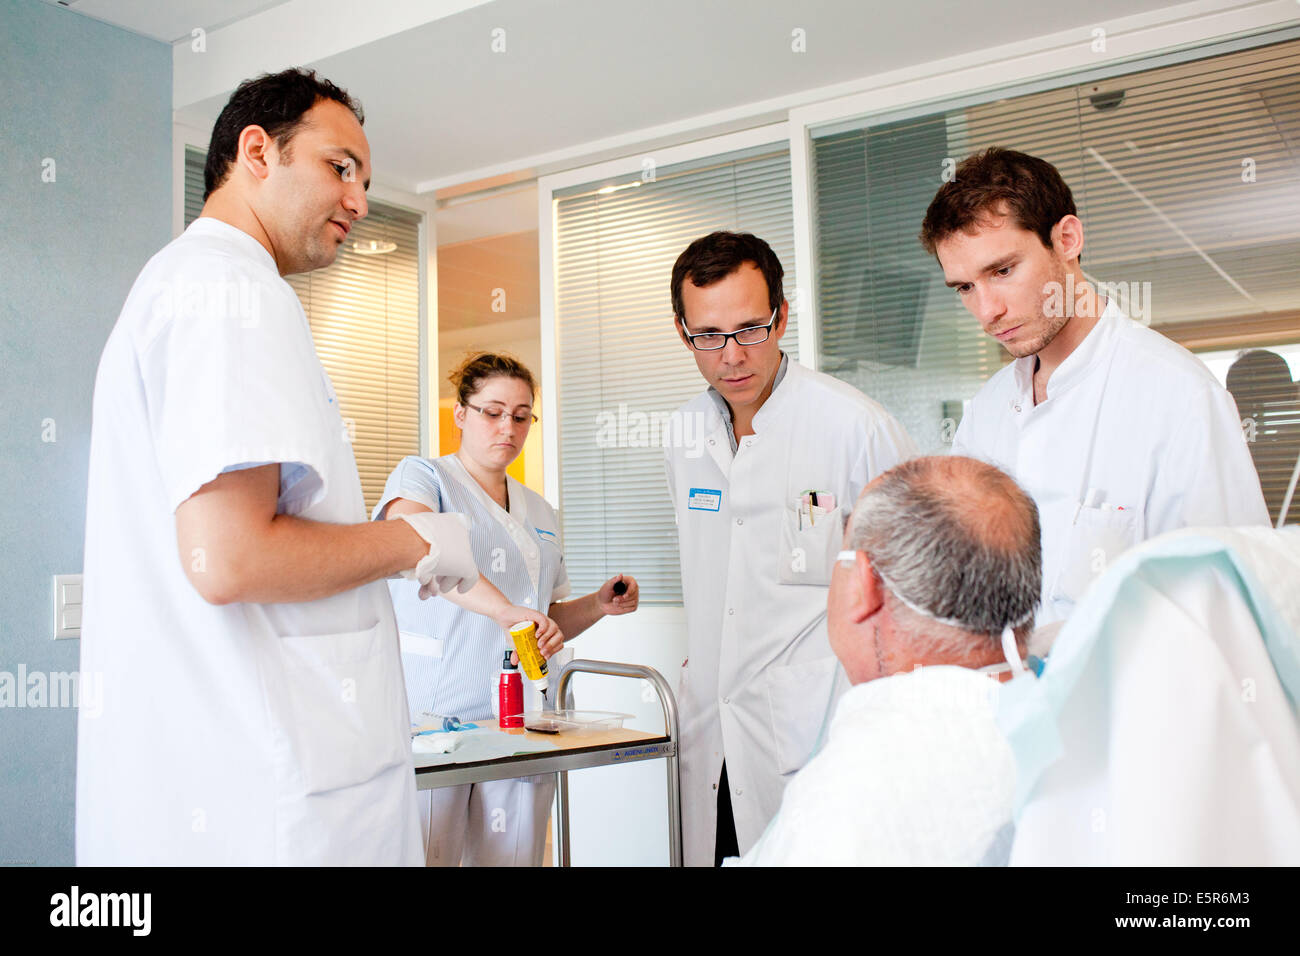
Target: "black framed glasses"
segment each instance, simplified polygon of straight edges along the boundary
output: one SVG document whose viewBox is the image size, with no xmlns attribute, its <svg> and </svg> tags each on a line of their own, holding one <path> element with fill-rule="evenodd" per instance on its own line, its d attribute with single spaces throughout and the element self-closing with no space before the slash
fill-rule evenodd
<svg viewBox="0 0 1300 956">
<path fill-rule="evenodd" d="M 718 332 L 690 333 L 683 318 L 679 317 L 684 334 L 695 350 L 718 350 L 724 348 L 728 339 L 734 339 L 739 345 L 748 346 L 760 344 L 768 339 L 780 308 L 780 304 L 774 309 L 768 324 L 751 326 L 726 333 Z"/>
<path fill-rule="evenodd" d="M 492 422 L 497 422 L 507 413 L 503 408 L 491 407 L 485 408 L 466 402 L 467 407 L 479 413 Z M 520 425 L 538 423 L 538 418 L 535 414 L 530 413 L 526 414 L 514 414 L 510 415 L 515 424 Z"/>
</svg>

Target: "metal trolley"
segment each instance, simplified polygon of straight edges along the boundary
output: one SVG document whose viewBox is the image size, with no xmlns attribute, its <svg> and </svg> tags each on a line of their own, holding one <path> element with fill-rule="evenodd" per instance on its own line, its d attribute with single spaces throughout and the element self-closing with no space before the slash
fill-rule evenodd
<svg viewBox="0 0 1300 956">
<path fill-rule="evenodd" d="M 619 740 L 606 740 L 583 744 L 578 736 L 576 744 L 555 751 L 521 754 L 505 758 L 416 768 L 417 789 L 428 789 L 553 772 L 557 779 L 557 806 L 555 837 L 561 867 L 571 865 L 568 772 L 587 768 L 630 763 L 648 759 L 664 759 L 666 765 L 669 827 L 669 864 L 676 867 L 682 866 L 682 846 L 680 776 L 678 761 L 678 716 L 675 698 L 667 682 L 657 670 L 648 666 L 577 659 L 563 665 L 555 681 L 556 699 L 560 708 L 573 708 L 572 676 L 578 672 L 647 680 L 656 690 L 664 713 L 665 733 L 658 736 L 618 731 Z"/>
</svg>

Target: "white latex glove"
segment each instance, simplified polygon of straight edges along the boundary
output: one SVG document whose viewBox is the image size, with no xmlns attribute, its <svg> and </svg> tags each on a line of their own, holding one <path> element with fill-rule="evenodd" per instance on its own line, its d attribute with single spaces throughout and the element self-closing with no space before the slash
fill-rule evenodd
<svg viewBox="0 0 1300 956">
<path fill-rule="evenodd" d="M 420 512 L 400 515 L 430 546 L 429 553 L 411 570 L 402 572 L 403 577 L 418 580 L 420 584 L 419 598 L 426 599 L 455 588 L 462 594 L 477 584 L 479 575 L 473 556 L 468 534 L 469 520 L 461 513 Z"/>
</svg>

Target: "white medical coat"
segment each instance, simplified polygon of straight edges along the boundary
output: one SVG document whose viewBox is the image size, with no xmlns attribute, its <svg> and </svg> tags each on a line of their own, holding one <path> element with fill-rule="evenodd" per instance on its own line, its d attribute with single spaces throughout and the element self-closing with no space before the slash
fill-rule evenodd
<svg viewBox="0 0 1300 956">
<path fill-rule="evenodd" d="M 307 603 L 211 605 L 188 581 L 182 561 L 201 571 L 204 553 L 178 554 L 174 510 L 200 487 L 233 466 L 279 462 L 281 483 L 277 512 L 325 522 L 359 523 L 367 518 L 353 451 L 331 385 L 317 358 L 305 313 L 267 251 L 248 234 L 213 218 L 201 218 L 149 261 L 134 285 L 101 357 L 94 397 L 85 551 L 81 668 L 103 679 L 102 713 L 79 712 L 76 823 L 78 864 L 418 864 L 422 862 L 404 687 L 392 604 L 383 581 Z"/>
<path fill-rule="evenodd" d="M 974 669 L 936 665 L 855 685 L 840 698 L 825 744 L 786 787 L 780 810 L 759 842 L 736 865 L 765 866 L 976 865 L 989 861 L 991 847 L 1008 851 L 1016 768 L 1011 749 L 994 719 L 999 683 Z"/>
<path fill-rule="evenodd" d="M 1039 625 L 1066 618 L 1086 588 L 1127 547 L 1167 531 L 1194 525 L 1268 525 L 1268 513 L 1232 397 L 1191 353 L 1158 333 L 1124 316 L 1111 300 L 1091 332 L 1049 378 L 1046 401 L 1033 405 L 1033 356 L 1021 358 L 996 373 L 968 403 L 951 452 L 985 460 L 1011 474 L 1036 501 L 1042 530 L 1043 586 Z"/>
<path fill-rule="evenodd" d="M 672 435 L 700 437 L 667 449 L 666 460 L 679 537 L 684 604 L 688 630 L 688 658 L 679 682 L 684 854 L 686 865 L 712 865 L 716 830 L 717 786 L 725 757 L 738 843 L 742 854 L 755 842 L 778 807 L 787 779 L 807 761 L 838 694 L 848 685 L 828 642 L 825 617 L 830 568 L 841 546 L 844 523 L 863 487 L 879 473 L 912 456 L 916 449 L 906 432 L 880 405 L 847 384 L 789 361 L 786 374 L 753 419 L 754 435 L 741 437 L 733 458 L 726 420 L 707 391 L 677 410 Z M 836 512 L 801 528 L 793 502 L 807 489 L 834 493 Z"/>
</svg>

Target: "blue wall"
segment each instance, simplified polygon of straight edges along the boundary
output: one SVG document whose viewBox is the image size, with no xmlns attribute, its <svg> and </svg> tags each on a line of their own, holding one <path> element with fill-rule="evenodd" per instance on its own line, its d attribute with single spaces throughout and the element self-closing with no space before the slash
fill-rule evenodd
<svg viewBox="0 0 1300 956">
<path fill-rule="evenodd" d="M 36 0 L 0 0 L 0 205 L 5 221 L 0 233 L 0 672 L 71 672 L 78 668 L 79 642 L 51 640 L 51 575 L 81 572 L 93 382 L 100 353 L 133 280 L 146 260 L 171 239 L 171 47 Z M 73 864 L 76 713 L 73 709 L 0 707 L 0 864 Z M 42 162 L 53 158 L 55 182 L 42 182 Z"/>
</svg>

